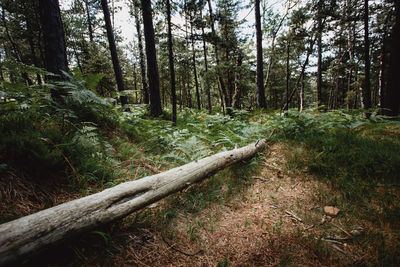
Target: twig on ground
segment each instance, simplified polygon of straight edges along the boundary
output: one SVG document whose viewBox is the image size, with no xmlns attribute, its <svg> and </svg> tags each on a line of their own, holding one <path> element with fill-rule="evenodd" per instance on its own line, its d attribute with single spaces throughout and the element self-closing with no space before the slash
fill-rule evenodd
<svg viewBox="0 0 400 267">
<path fill-rule="evenodd" d="M 290 188 L 293 189 L 298 185 L 301 183 L 299 182 L 296 183 Z"/>
<path fill-rule="evenodd" d="M 307 231 L 313 228 L 315 225 L 311 225 L 309 226 L 304 228 L 304 231 Z"/>
<path fill-rule="evenodd" d="M 333 237 L 329 236 L 324 239 L 327 239 L 331 240 L 344 241 L 350 240 L 353 238 L 349 238 L 337 237 Z"/>
<path fill-rule="evenodd" d="M 291 212 L 287 210 L 285 210 L 285 213 L 296 220 L 303 223 L 302 219 L 298 217 L 298 216 Z"/>
<path fill-rule="evenodd" d="M 335 224 L 332 223 L 330 224 L 337 228 L 343 232 L 348 236 L 352 238 L 354 236 L 352 235 L 341 227 Z"/>
<path fill-rule="evenodd" d="M 166 243 L 168 247 L 186 256 L 195 256 L 199 254 L 205 252 L 201 249 L 195 253 L 193 254 L 187 253 L 176 248 L 168 242 L 167 242 L 162 233 L 161 234 L 162 240 Z"/>
<path fill-rule="evenodd" d="M 332 244 L 332 247 L 338 251 L 344 254 L 344 255 L 348 255 L 347 254 L 344 250 L 340 248 L 336 245 L 334 244 Z"/>
<path fill-rule="evenodd" d="M 336 250 L 340 252 L 346 256 L 351 257 L 349 258 L 353 258 L 353 255 L 350 253 L 340 248 L 336 245 L 335 244 L 331 244 L 332 247 Z"/>
<path fill-rule="evenodd" d="M 335 240 L 321 238 L 322 241 L 333 243 L 343 245 L 343 243 L 339 241 Z"/>
<path fill-rule="evenodd" d="M 256 176 L 252 176 L 252 179 L 257 179 L 265 182 L 269 182 L 269 179 L 268 179 L 261 177 Z"/>
</svg>

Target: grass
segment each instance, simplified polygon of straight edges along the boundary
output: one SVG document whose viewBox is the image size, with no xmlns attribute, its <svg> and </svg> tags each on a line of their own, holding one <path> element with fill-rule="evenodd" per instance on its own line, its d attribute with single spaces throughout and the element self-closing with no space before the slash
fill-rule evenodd
<svg viewBox="0 0 400 267">
<path fill-rule="evenodd" d="M 386 266 L 395 266 L 400 262 L 400 258 L 398 254 L 400 234 L 400 193 L 398 189 L 400 182 L 400 156 L 399 135 L 400 125 L 398 121 L 386 119 L 376 116 L 369 121 L 359 116 L 341 111 L 330 114 L 321 114 L 301 115 L 289 114 L 287 118 L 278 118 L 282 120 L 288 119 L 288 127 L 281 130 L 279 138 L 288 144 L 287 149 L 288 169 L 294 173 L 307 173 L 327 183 L 329 191 L 322 191 L 317 194 L 320 202 L 330 205 L 341 207 L 343 213 L 349 228 L 362 224 L 368 231 L 359 242 L 369 249 L 370 264 Z M 338 124 L 338 116 L 343 120 Z"/>
<path fill-rule="evenodd" d="M 341 207 L 343 213 L 352 215 L 348 222 L 355 226 L 359 219 L 369 226 L 369 233 L 359 241 L 374 250 L 374 264 L 389 265 L 400 262 L 397 252 L 399 248 L 400 214 L 400 197 L 397 188 L 400 184 L 400 121 L 373 114 L 370 120 L 366 119 L 361 111 L 347 111 L 341 110 L 323 113 L 311 109 L 301 113 L 290 111 L 282 115 L 257 112 L 238 111 L 231 117 L 186 109 L 179 114 L 176 128 L 164 117 L 156 119 L 150 118 L 144 105 L 132 105 L 130 114 L 114 110 L 101 99 L 84 90 L 72 80 L 69 85 L 62 87 L 74 91 L 68 105 L 49 102 L 47 98 L 38 98 L 34 104 L 22 110 L 21 103 L 10 102 L 0 108 L 0 131 L 2 135 L 0 142 L 0 174 L 7 177 L 18 176 L 20 182 L 28 176 L 35 181 L 62 177 L 71 191 L 82 195 L 89 194 L 125 181 L 137 179 L 223 151 L 242 146 L 268 136 L 272 129 L 276 130 L 273 141 L 287 144 L 286 163 L 284 171 L 317 178 L 326 183 L 335 194 L 321 190 L 315 194 L 320 202 Z M 251 176 L 260 170 L 260 161 L 265 155 L 261 154 L 256 157 L 221 171 L 209 179 L 165 199 L 155 208 L 143 210 L 126 219 L 123 228 L 130 232 L 143 228 L 164 232 L 169 239 L 173 240 L 176 229 L 171 226 L 182 213 L 194 218 L 200 215 L 215 203 L 239 207 L 245 191 L 251 180 Z M 210 230 L 219 218 L 213 217 L 210 224 L 202 222 L 186 226 L 191 241 L 198 242 L 201 238 L 197 232 L 205 224 Z M 91 234 L 102 241 L 105 247 L 111 248 L 113 236 L 112 231 L 96 231 Z M 87 261 L 87 252 L 80 247 L 72 249 L 81 262 Z M 325 253 L 324 246 L 313 240 L 307 244 L 321 254 Z M 290 253 L 281 257 L 282 266 L 294 263 Z M 282 222 L 278 221 L 270 231 L 279 237 Z M 1 213 L 0 221 L 8 221 L 19 215 Z M 279 194 L 282 185 L 278 182 L 270 194 Z M 254 224 L 251 217 L 243 225 L 248 229 Z M 12 189 L 21 194 L 23 185 Z M 228 264 L 228 259 L 223 259 L 219 265 L 224 266 Z M 12 206 L 12 198 L 2 201 Z M 43 202 L 41 197 L 35 202 Z M 26 98 L 22 104 L 29 103 Z"/>
</svg>

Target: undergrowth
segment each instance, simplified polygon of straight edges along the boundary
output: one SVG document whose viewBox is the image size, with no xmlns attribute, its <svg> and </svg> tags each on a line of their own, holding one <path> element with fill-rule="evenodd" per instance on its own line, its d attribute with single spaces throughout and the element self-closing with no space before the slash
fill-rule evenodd
<svg viewBox="0 0 400 267">
<path fill-rule="evenodd" d="M 24 173 L 24 177 L 34 180 L 39 183 L 59 177 L 67 177 L 70 185 L 79 187 L 89 184 L 101 184 L 105 181 L 112 178 L 115 165 L 110 144 L 103 134 L 106 129 L 115 128 L 118 123 L 118 117 L 111 104 L 105 99 L 99 97 L 88 88 L 84 79 L 79 80 L 65 72 L 66 80 L 38 85 L 26 86 L 24 79 L 16 79 L 12 82 L 2 81 L 0 87 L 1 95 L 3 100 L 0 106 L 0 156 L 1 166 L 0 171 L 3 176 L 14 169 Z M 44 71 L 15 62 L 4 62 L 1 67 L 18 78 L 22 72 L 31 73 L 39 73 L 43 75 L 52 75 Z"/>
<path fill-rule="evenodd" d="M 400 184 L 400 152 L 400 121 L 374 114 L 368 120 L 362 111 L 349 111 L 339 110 L 321 114 L 311 110 L 307 113 L 301 113 L 290 111 L 283 116 L 267 116 L 266 124 L 279 130 L 276 138 L 290 143 L 294 146 L 303 146 L 307 149 L 298 150 L 299 154 L 292 158 L 297 167 L 304 168 L 308 171 L 330 181 L 342 191 L 345 198 L 352 199 L 359 199 L 367 196 L 363 190 L 366 185 L 374 186 L 378 183 L 388 183 Z"/>
<path fill-rule="evenodd" d="M 132 105 L 130 114 L 112 106 L 109 100 L 98 97 L 92 90 L 102 77 L 89 77 L 65 75 L 68 80 L 40 85 L 28 86 L 18 78 L 12 82 L 2 81 L 0 91 L 3 102 L 0 106 L 0 176 L 4 177 L 16 170 L 24 172 L 24 176 L 39 183 L 43 180 L 64 177 L 72 188 L 86 194 L 91 187 L 101 189 L 128 180 L 136 179 L 199 159 L 223 151 L 246 145 L 266 137 L 275 129 L 272 141 L 283 142 L 289 145 L 288 165 L 292 171 L 301 172 L 306 171 L 325 181 L 341 194 L 341 200 L 333 200 L 334 204 L 341 202 L 343 207 L 357 216 L 380 226 L 371 236 L 382 236 L 384 227 L 388 225 L 392 233 L 400 230 L 400 197 L 388 189 L 400 185 L 400 121 L 373 113 L 368 120 L 362 111 L 351 111 L 339 110 L 321 113 L 316 110 L 307 110 L 302 113 L 291 110 L 283 114 L 269 114 L 257 112 L 234 111 L 232 117 L 217 113 L 210 115 L 205 112 L 186 109 L 179 113 L 177 127 L 167 120 L 169 110 L 160 118 L 151 118 L 145 105 Z M 195 216 L 213 203 L 223 203 L 245 188 L 253 174 L 258 171 L 259 156 L 224 170 L 205 181 L 167 198 L 162 206 L 154 212 L 148 209 L 137 213 L 129 219 L 132 227 L 144 224 L 153 225 L 160 230 L 168 230 L 169 238 L 173 238 L 173 230 L 166 227 L 182 210 Z M 400 261 L 395 252 L 398 247 L 395 243 L 389 243 L 382 238 L 375 238 L 375 242 L 381 242 L 375 247 L 381 247 L 380 258 L 382 265 Z M 52 75 L 41 70 L 16 63 L 5 62 L 1 68 L 19 78 L 21 73 L 40 73 L 44 75 Z M 190 234 L 196 239 L 195 228 L 191 227 Z M 51 91 L 57 92 L 58 98 L 52 97 Z"/>
<path fill-rule="evenodd" d="M 306 172 L 310 173 L 328 183 L 333 192 L 325 192 L 320 196 L 325 205 L 340 206 L 348 224 L 363 225 L 367 232 L 359 241 L 364 248 L 369 247 L 370 264 L 382 266 L 398 266 L 400 259 L 398 254 L 400 235 L 400 195 L 397 188 L 400 184 L 400 121 L 396 119 L 373 114 L 370 119 L 366 118 L 363 111 L 348 111 L 340 110 L 322 113 L 313 110 L 309 110 L 303 114 L 291 110 L 282 116 L 274 115 L 261 116 L 265 123 L 279 130 L 275 138 L 280 141 L 287 143 L 288 149 L 287 157 L 290 170 L 300 174 Z M 337 191 L 341 197 L 335 197 Z"/>
</svg>

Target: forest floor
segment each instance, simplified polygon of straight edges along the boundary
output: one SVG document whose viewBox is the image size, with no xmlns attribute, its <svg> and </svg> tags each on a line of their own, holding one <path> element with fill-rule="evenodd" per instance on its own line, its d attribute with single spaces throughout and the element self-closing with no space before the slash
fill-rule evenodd
<svg viewBox="0 0 400 267">
<path fill-rule="evenodd" d="M 31 258 L 22 259 L 17 266 L 241 266 L 397 266 L 400 262 L 400 192 L 398 167 L 400 162 L 398 152 L 400 126 L 370 124 L 363 128 L 357 124 L 354 129 L 343 132 L 327 129 L 325 134 L 312 132 L 317 127 L 329 125 L 323 120 L 318 124 L 298 132 L 304 138 L 288 139 L 282 138 L 298 125 L 308 125 L 313 116 L 295 119 L 296 125 L 288 124 L 282 130 L 280 138 L 270 141 L 268 147 L 251 160 L 236 164 L 203 181 L 147 207 L 121 220 L 61 242 Z M 198 130 L 192 135 L 190 130 L 178 130 L 165 143 L 175 142 L 174 150 L 182 154 L 163 154 L 155 149 L 160 147 L 158 138 L 171 129 L 162 124 L 157 129 L 162 132 L 143 133 L 157 138 L 153 143 L 133 142 L 116 131 L 110 141 L 118 173 L 115 178 L 107 183 L 94 183 L 84 182 L 78 186 L 68 180 L 68 167 L 64 176 L 47 173 L 45 179 L 30 179 L 23 169 L 9 167 L 0 180 L 0 223 L 5 222 L 96 192 L 125 181 L 147 176 L 181 164 L 182 155 L 186 155 L 187 162 L 216 152 L 207 149 L 200 141 L 208 137 L 194 138 L 201 133 L 206 133 L 215 138 L 217 130 L 207 132 L 212 122 L 217 128 L 221 123 L 225 127 L 238 125 L 247 131 L 256 124 L 237 122 L 220 123 L 213 117 L 200 119 L 188 125 Z M 337 215 L 327 216 L 325 206 L 335 207 L 340 210 Z M 289 122 L 284 117 L 277 125 Z M 175 160 L 173 164 L 166 162 L 167 157 Z M 238 136 L 247 134 L 239 131 Z M 156 127 L 151 124 L 150 131 Z M 207 151 L 204 155 L 198 152 Z"/>
<path fill-rule="evenodd" d="M 350 214 L 339 213 L 336 217 L 330 218 L 325 215 L 323 209 L 330 199 L 338 197 L 326 184 L 317 181 L 308 175 L 290 173 L 285 169 L 286 163 L 284 151 L 288 149 L 279 143 L 271 146 L 262 164 L 263 166 L 258 176 L 253 176 L 247 188 L 222 205 L 215 203 L 203 209 L 198 214 L 188 214 L 182 211 L 162 232 L 153 232 L 145 228 L 139 229 L 134 233 L 123 233 L 126 242 L 114 241 L 118 252 L 114 258 L 116 266 L 314 266 L 337 266 L 361 264 L 371 261 L 374 253 L 368 253 L 369 247 L 362 246 L 359 240 L 365 230 L 365 222 L 359 221 Z"/>
<path fill-rule="evenodd" d="M 294 148 L 284 143 L 275 143 L 270 145 L 259 159 L 261 167 L 256 175 L 240 180 L 246 184 L 228 199 L 212 202 L 191 213 L 186 209 L 165 209 L 172 201 L 168 198 L 150 206 L 120 221 L 59 245 L 27 262 L 27 266 L 33 264 L 52 266 L 349 266 L 379 263 L 379 247 L 371 239 L 376 231 L 380 231 L 377 226 L 351 212 L 351 208 L 344 206 L 346 202 L 340 201 L 340 193 L 330 188 L 329 183 L 323 182 L 305 172 L 290 170 L 287 160 Z M 323 207 L 334 203 L 341 210 L 337 216 L 327 217 Z M 386 228 L 386 244 L 398 244 L 398 234 Z M 392 194 L 400 195 L 400 191 L 397 187 L 390 189 Z M 225 185 L 221 191 L 229 190 Z M 182 196 L 178 200 L 187 201 Z M 172 210 L 174 215 L 169 219 Z"/>
</svg>

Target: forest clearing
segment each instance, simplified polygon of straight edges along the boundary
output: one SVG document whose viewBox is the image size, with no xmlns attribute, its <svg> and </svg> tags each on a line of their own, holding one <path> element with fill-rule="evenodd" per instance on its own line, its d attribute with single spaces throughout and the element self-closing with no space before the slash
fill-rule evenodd
<svg viewBox="0 0 400 267">
<path fill-rule="evenodd" d="M 263 0 L 43 0 L 37 1 L 1 0 L 0 8 L 0 266 L 361 266 L 400 266 L 400 2 L 391 0 L 363 1 L 282 0 L 274 2 Z"/>
</svg>

